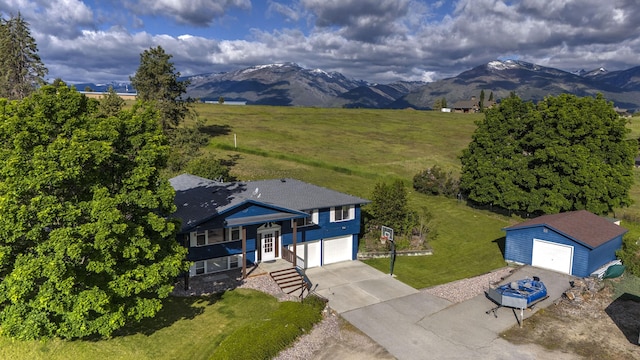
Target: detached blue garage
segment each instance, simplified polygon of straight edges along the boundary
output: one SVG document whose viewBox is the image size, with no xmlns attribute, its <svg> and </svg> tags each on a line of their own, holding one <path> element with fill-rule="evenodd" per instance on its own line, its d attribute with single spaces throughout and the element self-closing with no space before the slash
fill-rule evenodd
<svg viewBox="0 0 640 360">
<path fill-rule="evenodd" d="M 548 269 L 580 277 L 585 277 L 607 263 L 616 259 L 615 252 L 622 247 L 622 237 L 628 230 L 606 219 L 585 210 L 576 211 L 542 216 L 502 229 L 506 231 L 505 260 Z"/>
</svg>

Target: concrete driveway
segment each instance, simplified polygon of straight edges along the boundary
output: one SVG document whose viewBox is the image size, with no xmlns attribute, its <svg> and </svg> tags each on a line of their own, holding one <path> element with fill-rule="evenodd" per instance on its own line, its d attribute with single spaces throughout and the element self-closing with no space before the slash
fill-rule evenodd
<svg viewBox="0 0 640 360">
<path fill-rule="evenodd" d="M 486 359 L 540 359 L 540 354 L 531 351 L 531 347 L 516 346 L 500 338 L 499 333 L 517 324 L 520 312 L 509 308 L 502 308 L 497 311 L 498 318 L 485 312 L 495 305 L 483 294 L 461 303 L 455 303 L 414 289 L 358 261 L 330 265 L 322 268 L 308 270 L 307 275 L 316 287 L 316 292 L 329 299 L 329 306 L 399 359 L 466 359 L 471 357 Z M 550 305 L 570 287 L 569 282 L 573 277 L 550 271 L 526 266 L 519 269 L 504 282 L 538 275 L 547 287 L 549 298 L 537 304 L 533 311 L 525 311 L 525 320 L 538 309 Z M 573 358 L 569 353 L 566 357 L 553 355 L 557 358 Z"/>
<path fill-rule="evenodd" d="M 313 285 L 312 289 L 316 292 L 329 300 L 329 305 L 332 309 L 341 314 L 345 312 L 390 300 L 396 298 L 418 293 L 419 291 L 395 279 L 388 274 L 383 273 L 359 261 L 348 261 L 315 268 L 307 269 L 305 273 Z"/>
</svg>

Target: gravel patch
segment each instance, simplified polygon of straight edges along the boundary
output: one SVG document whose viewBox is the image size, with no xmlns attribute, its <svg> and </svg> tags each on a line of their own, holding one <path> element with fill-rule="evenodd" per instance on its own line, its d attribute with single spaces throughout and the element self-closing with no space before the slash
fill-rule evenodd
<svg viewBox="0 0 640 360">
<path fill-rule="evenodd" d="M 298 338 L 292 346 L 282 351 L 278 356 L 273 359 L 278 360 L 294 360 L 311 359 L 314 353 L 323 348 L 325 344 L 329 342 L 333 339 L 339 339 L 341 334 L 339 320 L 339 316 L 327 307 L 323 313 L 324 319 L 313 327 L 310 332 Z"/>
<path fill-rule="evenodd" d="M 484 294 L 484 291 L 505 279 L 515 271 L 515 268 L 505 267 L 476 277 L 460 280 L 424 289 L 422 291 L 445 299 L 455 303 L 459 303 L 470 299 L 480 294 Z"/>
<path fill-rule="evenodd" d="M 269 275 L 260 275 L 245 279 L 239 287 L 240 288 L 247 288 L 256 290 L 264 292 L 271 295 L 275 297 L 280 301 L 301 301 L 297 296 L 284 293 L 282 290 Z"/>
</svg>

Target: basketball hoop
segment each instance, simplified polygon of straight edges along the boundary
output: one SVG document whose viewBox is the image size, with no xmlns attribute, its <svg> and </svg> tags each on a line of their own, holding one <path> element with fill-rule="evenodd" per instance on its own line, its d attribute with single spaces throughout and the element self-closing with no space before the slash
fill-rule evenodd
<svg viewBox="0 0 640 360">
<path fill-rule="evenodd" d="M 392 228 L 385 226 L 381 226 L 381 243 L 385 244 L 388 240 L 389 241 L 393 242 L 393 236 L 394 232 Z"/>
<path fill-rule="evenodd" d="M 391 252 L 390 257 L 391 257 L 390 264 L 390 275 L 393 276 L 393 272 L 396 255 L 396 246 L 393 238 L 394 232 L 393 228 L 385 226 L 381 226 L 381 241 L 384 245 L 388 241 L 390 241 Z"/>
</svg>

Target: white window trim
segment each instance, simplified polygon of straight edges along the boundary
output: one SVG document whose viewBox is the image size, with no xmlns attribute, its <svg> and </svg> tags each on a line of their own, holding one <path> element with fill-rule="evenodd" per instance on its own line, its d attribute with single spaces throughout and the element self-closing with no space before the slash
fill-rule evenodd
<svg viewBox="0 0 640 360">
<path fill-rule="evenodd" d="M 355 218 L 355 206 L 353 205 L 347 205 L 343 206 L 337 207 L 332 207 L 330 213 L 330 222 L 340 222 L 354 220 Z M 339 220 L 336 220 L 336 212 L 339 210 L 341 213 L 344 207 L 348 207 L 348 218 L 344 218 Z"/>
<path fill-rule="evenodd" d="M 209 229 L 190 232 L 189 236 L 190 240 L 190 247 L 198 247 L 209 246 L 214 244 L 218 244 L 236 241 L 240 241 L 242 238 L 242 226 L 237 226 L 239 227 L 235 227 L 227 228 L 223 229 L 224 233 L 225 233 L 223 241 L 219 242 L 211 242 L 208 237 L 209 233 Z M 197 239 L 198 233 L 202 233 L 200 232 L 204 232 L 205 236 L 205 243 L 202 245 L 197 245 Z M 240 234 L 240 238 L 231 240 L 232 229 L 239 229 Z M 214 230 L 220 230 L 219 228 Z"/>
<path fill-rule="evenodd" d="M 315 209 L 310 211 L 306 211 L 309 215 L 309 217 L 305 218 L 306 220 L 310 222 L 303 224 L 305 225 L 298 225 L 297 228 L 307 227 L 310 226 L 317 225 L 319 221 L 318 219 L 319 219 L 318 211 L 319 210 Z M 294 223 L 298 219 L 293 219 L 292 218 L 291 223 L 292 229 Z"/>
<path fill-rule="evenodd" d="M 225 242 L 239 241 L 242 240 L 242 226 L 238 226 L 234 227 L 231 227 L 226 229 L 227 233 L 227 235 L 226 239 L 229 239 L 224 241 Z M 237 239 L 231 239 L 232 231 L 234 229 L 238 229 L 239 231 L 239 238 Z"/>
<path fill-rule="evenodd" d="M 199 261 L 194 262 L 192 266 L 190 267 L 189 272 L 190 276 L 198 276 L 210 274 L 229 270 L 240 267 L 242 263 L 242 254 L 233 255 L 219 258 L 216 259 L 226 259 L 226 268 L 217 270 L 216 271 L 212 271 L 207 268 L 207 261 L 211 260 L 213 259 L 207 259 Z M 204 268 L 204 273 L 200 274 L 196 274 L 196 269 L 199 264 Z M 231 267 L 231 257 L 237 257 L 237 267 Z"/>
</svg>

